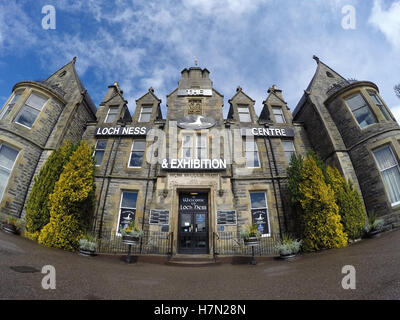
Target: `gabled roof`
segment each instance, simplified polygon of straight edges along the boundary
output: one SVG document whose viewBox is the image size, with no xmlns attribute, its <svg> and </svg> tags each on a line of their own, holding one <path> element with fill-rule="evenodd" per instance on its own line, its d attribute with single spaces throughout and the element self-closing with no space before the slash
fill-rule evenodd
<svg viewBox="0 0 400 320">
<path fill-rule="evenodd" d="M 47 78 L 43 83 L 50 84 L 56 84 L 60 86 L 62 90 L 68 93 L 71 89 L 71 85 L 75 84 L 75 88 L 83 95 L 84 100 L 94 114 L 96 114 L 96 107 L 86 89 L 83 85 L 76 71 L 75 67 L 76 57 L 74 57 L 71 61 L 59 69 Z M 63 71 L 71 72 L 72 76 L 73 83 L 71 83 L 71 77 L 60 77 Z"/>
<path fill-rule="evenodd" d="M 151 86 L 148 90 L 148 92 L 143 95 L 139 98 L 135 100 L 137 102 L 142 99 L 146 96 L 149 95 L 154 98 L 154 99 L 160 103 L 163 101 L 157 97 L 154 93 L 154 90 Z"/>
<path fill-rule="evenodd" d="M 321 97 L 325 100 L 329 97 L 328 91 L 333 85 L 347 80 L 327 65 L 321 61 L 318 57 L 314 55 L 313 58 L 317 63 L 317 68 L 315 73 L 303 95 L 293 112 L 293 117 L 297 114 L 302 107 L 306 101 L 308 95 L 317 95 Z"/>
<path fill-rule="evenodd" d="M 247 95 L 242 89 L 239 85 L 236 90 L 236 94 L 230 99 L 228 101 L 230 104 L 238 95 L 242 94 L 243 95 L 254 103 L 255 103 L 255 100 L 254 100 Z"/>
</svg>

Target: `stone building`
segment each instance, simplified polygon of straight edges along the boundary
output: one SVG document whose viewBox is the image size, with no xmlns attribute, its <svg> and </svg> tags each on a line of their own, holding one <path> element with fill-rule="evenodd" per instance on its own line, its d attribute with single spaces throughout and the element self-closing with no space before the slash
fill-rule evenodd
<svg viewBox="0 0 400 320">
<path fill-rule="evenodd" d="M 182 70 L 178 85 L 166 98 L 167 113 L 164 119 L 161 110 L 161 101 L 151 88 L 137 100 L 134 114 L 130 114 L 122 91 L 117 82 L 109 86 L 103 100 L 97 110 L 79 79 L 74 68 L 75 59 L 44 81 L 38 82 L 26 81 L 15 85 L 11 96 L 0 112 L 0 167 L 2 174 L 0 211 L 4 213 L 24 217 L 23 206 L 32 184 L 33 178 L 51 152 L 65 141 L 83 139 L 93 145 L 96 162 L 96 209 L 93 221 L 93 229 L 100 234 L 109 233 L 118 236 L 122 227 L 133 220 L 149 233 L 160 234 L 170 238 L 174 253 L 212 254 L 214 235 L 235 237 L 247 224 L 256 223 L 265 238 L 278 237 L 296 230 L 287 188 L 287 166 L 292 153 L 304 155 L 308 149 L 315 149 L 327 163 L 337 166 L 361 192 L 367 210 L 385 217 L 387 226 L 398 226 L 400 216 L 395 212 L 400 201 L 400 173 L 397 159 L 400 154 L 398 125 L 380 96 L 376 85 L 370 82 L 346 80 L 315 57 L 318 64 L 317 71 L 292 115 L 281 91 L 274 85 L 268 91 L 259 116 L 255 110 L 255 101 L 239 87 L 231 99 L 227 119 L 223 117 L 223 95 L 214 88 L 207 69 L 196 67 Z"/>
</svg>

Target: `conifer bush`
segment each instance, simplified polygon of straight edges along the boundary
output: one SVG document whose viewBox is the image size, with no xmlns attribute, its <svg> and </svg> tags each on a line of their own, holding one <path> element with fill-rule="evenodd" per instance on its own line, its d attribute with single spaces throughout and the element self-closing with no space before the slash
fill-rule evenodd
<svg viewBox="0 0 400 320">
<path fill-rule="evenodd" d="M 353 186 L 350 180 L 346 181 L 337 168 L 333 168 L 329 166 L 327 168 L 328 182 L 334 191 L 336 202 L 339 208 L 339 212 L 344 229 L 350 239 L 356 239 L 361 237 L 365 223 L 366 217 L 361 197 L 357 190 Z"/>
<path fill-rule="evenodd" d="M 26 203 L 26 214 L 25 218 L 26 222 L 26 229 L 25 236 L 36 241 L 42 228 L 49 223 L 50 218 L 50 214 L 48 206 L 49 196 L 53 191 L 55 183 L 57 182 L 63 170 L 64 165 L 66 164 L 74 148 L 74 147 L 68 140 L 62 147 L 54 151 L 48 158 L 39 172 L 35 177 L 33 186 Z"/>
<path fill-rule="evenodd" d="M 49 197 L 50 221 L 42 230 L 39 237 L 39 243 L 49 246 L 61 248 L 67 250 L 76 250 L 79 246 L 79 240 L 83 237 L 87 230 L 94 211 L 95 195 L 95 185 L 94 181 L 95 163 L 92 155 L 94 150 L 85 142 L 81 142 L 77 148 L 72 154 L 53 190 Z"/>
<path fill-rule="evenodd" d="M 326 248 L 337 248 L 347 246 L 347 234 L 343 231 L 343 227 L 338 207 L 335 201 L 334 191 L 325 183 L 322 170 L 318 166 L 312 155 L 308 155 L 303 164 L 300 184 L 299 189 L 303 197 L 300 202 L 302 208 L 303 232 L 303 249 L 307 251 L 319 250 Z"/>
</svg>

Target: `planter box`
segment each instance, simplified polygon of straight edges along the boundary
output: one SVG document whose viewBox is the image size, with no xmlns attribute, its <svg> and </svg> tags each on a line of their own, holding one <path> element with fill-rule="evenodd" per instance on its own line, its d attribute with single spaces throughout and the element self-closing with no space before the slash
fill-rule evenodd
<svg viewBox="0 0 400 320">
<path fill-rule="evenodd" d="M 95 256 L 95 251 L 93 250 L 89 250 L 81 248 L 79 250 L 79 254 L 83 255 L 84 256 Z"/>
<path fill-rule="evenodd" d="M 259 245 L 259 241 L 258 238 L 255 237 L 251 237 L 247 239 L 244 239 L 244 244 L 247 246 L 257 246 Z"/>
<path fill-rule="evenodd" d="M 383 231 L 381 230 L 374 230 L 376 231 L 371 231 L 367 233 L 367 237 L 370 238 L 374 238 L 380 236 L 380 233 Z"/>
<path fill-rule="evenodd" d="M 138 237 L 127 235 L 123 235 L 122 238 L 122 242 L 129 245 L 138 245 L 140 240 L 140 237 Z"/>
<path fill-rule="evenodd" d="M 287 255 L 280 254 L 280 259 L 286 260 L 287 259 L 294 258 L 297 254 L 292 253 L 290 254 L 285 254 Z"/>
<path fill-rule="evenodd" d="M 15 225 L 6 223 L 4 223 L 2 228 L 3 228 L 4 231 L 11 234 L 18 234 L 18 231 Z"/>
</svg>

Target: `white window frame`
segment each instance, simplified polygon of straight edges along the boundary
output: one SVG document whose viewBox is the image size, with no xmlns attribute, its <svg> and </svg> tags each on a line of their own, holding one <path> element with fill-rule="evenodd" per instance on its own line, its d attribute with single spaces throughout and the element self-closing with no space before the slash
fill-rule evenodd
<svg viewBox="0 0 400 320">
<path fill-rule="evenodd" d="M 294 143 L 294 141 L 292 140 L 282 140 L 282 146 L 285 154 L 285 158 L 288 165 L 290 162 L 291 155 L 288 161 L 288 158 L 287 160 L 286 154 L 290 152 L 292 156 L 293 153 L 297 155 L 296 149 Z M 283 142 L 289 142 L 293 148 L 293 150 L 286 150 L 285 147 L 285 143 Z"/>
<path fill-rule="evenodd" d="M 117 115 L 118 115 L 118 111 L 119 107 L 117 106 L 110 106 L 107 113 L 104 123 L 112 123 L 116 120 L 118 120 Z M 111 109 L 116 110 L 115 117 L 112 121 L 108 121 L 108 118 L 110 114 Z"/>
<path fill-rule="evenodd" d="M 143 162 L 145 157 L 146 147 L 146 139 L 134 139 L 132 143 L 129 159 L 128 164 L 128 168 L 142 168 L 143 166 Z M 143 152 L 142 162 L 140 166 L 130 166 L 132 154 L 134 152 Z M 143 150 L 144 151 L 140 150 L 133 151 L 134 143 L 138 141 L 143 141 L 145 144 L 145 146 Z"/>
<path fill-rule="evenodd" d="M 392 207 L 396 206 L 400 204 L 400 201 L 399 201 L 392 203 L 391 201 L 389 192 L 387 191 L 387 187 L 384 179 L 382 173 L 383 172 L 390 169 L 397 167 L 400 173 L 400 167 L 396 156 L 393 152 L 392 148 L 390 145 L 386 145 L 379 148 L 373 150 L 373 153 L 375 161 L 381 177 L 381 179 L 385 188 L 388 199 L 391 204 Z M 395 160 L 396 164 L 390 167 L 388 167 L 384 169 L 380 169 L 380 165 L 374 153 L 385 148 L 389 148 L 394 160 Z"/>
<path fill-rule="evenodd" d="M 0 120 L 2 120 L 3 119 L 5 114 L 11 106 L 11 109 L 21 97 L 24 90 L 18 90 L 14 92 L 8 102 L 3 108 L 0 113 Z M 18 95 L 20 96 L 13 102 L 14 98 Z"/>
<path fill-rule="evenodd" d="M 19 110 L 15 118 L 14 119 L 14 123 L 29 129 L 32 129 L 40 114 L 49 100 L 48 98 L 40 94 L 33 91 L 32 91 L 27 98 L 22 106 Z M 21 123 L 17 121 L 17 119 L 20 115 L 25 106 L 26 106 L 29 108 L 39 111 L 34 120 L 31 127 L 28 126 Z M 35 95 L 43 99 L 45 99 L 45 101 L 42 106 L 41 109 L 39 109 L 33 106 L 28 105 L 27 102 L 32 95 Z"/>
<path fill-rule="evenodd" d="M 286 120 L 284 115 L 283 110 L 281 106 L 272 106 L 272 112 L 274 116 L 274 118 L 276 123 L 286 123 Z M 282 117 L 283 121 L 281 122 L 277 121 L 277 117 L 275 116 L 280 115 Z M 280 112 L 278 113 L 274 112 L 277 110 Z"/>
<path fill-rule="evenodd" d="M 248 105 L 238 105 L 237 107 L 239 119 L 240 122 L 247 123 L 251 123 L 252 121 L 252 119 L 250 109 Z M 243 121 L 241 118 L 241 114 L 243 114 L 248 115 L 249 119 L 249 121 Z M 240 111 L 240 109 L 246 109 L 246 112 Z"/>
<path fill-rule="evenodd" d="M 346 104 L 350 111 L 353 117 L 361 130 L 366 128 L 370 126 L 371 125 L 378 123 L 377 118 L 375 114 L 368 103 L 366 99 L 361 92 L 359 92 L 349 96 L 344 99 Z M 354 112 L 359 110 L 363 108 L 367 108 L 372 115 L 373 119 L 374 117 L 375 122 L 370 124 L 363 127 L 362 128 L 356 117 L 354 113 Z M 348 100 L 358 95 L 361 96 L 365 104 L 364 105 L 353 110 L 348 102 Z"/>
<path fill-rule="evenodd" d="M 122 209 L 135 209 L 135 216 L 133 221 L 135 222 L 136 218 L 137 208 L 137 203 L 139 196 L 139 192 L 135 190 L 125 190 L 121 192 L 119 207 L 119 212 L 117 222 L 116 231 L 116 235 L 118 236 L 122 236 L 121 233 L 118 232 L 120 224 L 121 213 Z M 137 195 L 136 202 L 136 206 L 135 208 L 127 207 L 122 207 L 122 202 L 124 193 L 136 193 Z"/>
<path fill-rule="evenodd" d="M 249 141 L 246 139 L 245 138 L 243 142 L 244 146 L 244 156 L 246 163 L 246 168 L 252 169 L 261 168 L 261 164 L 259 152 L 258 145 L 255 138 L 253 139 L 249 139 Z M 248 166 L 247 157 L 247 153 L 253 153 L 253 155 L 256 151 L 257 156 L 258 166 Z M 254 145 L 256 150 L 247 150 L 247 143 L 251 143 L 251 141 Z"/>
<path fill-rule="evenodd" d="M 266 209 L 267 211 L 267 217 L 268 231 L 270 231 L 266 234 L 263 234 L 262 237 L 270 237 L 271 235 L 270 218 L 268 206 L 267 193 L 266 191 L 257 191 L 253 190 L 255 191 L 249 191 L 250 204 L 250 208 L 251 220 L 253 224 L 253 219 L 252 210 L 255 209 Z M 251 197 L 251 193 L 262 193 L 264 194 L 265 204 L 266 205 L 265 207 L 261 207 L 253 208 L 252 205 Z"/>
<path fill-rule="evenodd" d="M 139 122 L 146 123 L 151 121 L 151 117 L 153 110 L 153 106 L 151 105 L 143 105 L 142 104 L 140 113 L 139 118 Z M 142 119 L 142 115 L 145 114 L 149 114 L 150 116 L 148 121 L 143 121 Z M 150 109 L 150 112 L 143 112 L 143 109 Z"/>
<path fill-rule="evenodd" d="M 96 166 L 101 166 L 101 164 L 103 160 L 107 144 L 107 139 L 100 139 L 96 141 L 95 149 L 93 153 L 93 157 L 95 157 L 97 151 L 102 151 L 104 152 L 103 155 L 101 162 L 98 165 L 96 162 Z M 105 145 L 104 149 L 98 149 L 98 142 L 101 141 L 106 141 L 106 147 Z"/>
<path fill-rule="evenodd" d="M 373 102 L 378 108 L 381 112 L 384 118 L 388 121 L 393 121 L 393 119 L 386 107 L 379 95 L 374 91 L 370 90 L 367 90 L 368 93 L 370 97 Z M 374 96 L 377 101 L 377 102 L 373 99 Z"/>
<path fill-rule="evenodd" d="M 18 158 L 20 151 L 20 150 L 11 146 L 7 144 L 1 143 L 0 146 L 0 152 L 1 154 L 1 150 L 4 145 L 9 148 L 14 150 L 17 151 L 17 154 L 14 161 L 12 166 L 11 169 L 8 168 L 0 165 L 0 166 L 3 170 L 8 171 L 8 177 L 2 194 L 0 194 L 0 204 L 3 199 L 4 194 L 7 188 L 9 181 L 9 179 L 12 173 Z"/>
<path fill-rule="evenodd" d="M 195 133 L 186 133 L 184 131 L 181 135 L 181 159 L 208 159 L 209 154 L 208 153 L 208 142 L 207 135 L 203 135 Z M 190 137 L 190 144 L 186 146 L 184 146 L 184 137 Z M 184 150 L 188 149 L 191 150 L 190 151 L 190 157 L 184 157 Z M 204 139 L 205 145 L 203 146 L 199 146 L 199 141 L 200 139 Z M 202 157 L 201 151 L 203 151 L 205 157 Z"/>
</svg>

